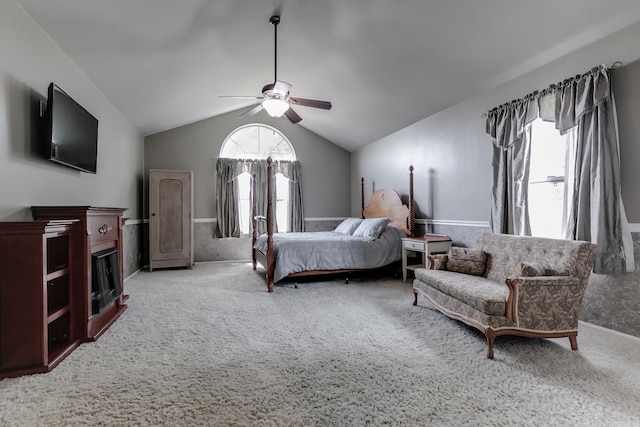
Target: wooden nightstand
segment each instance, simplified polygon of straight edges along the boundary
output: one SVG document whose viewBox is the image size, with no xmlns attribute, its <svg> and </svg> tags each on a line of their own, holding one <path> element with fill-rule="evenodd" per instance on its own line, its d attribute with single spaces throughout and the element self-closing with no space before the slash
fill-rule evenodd
<svg viewBox="0 0 640 427">
<path fill-rule="evenodd" d="M 402 239 L 402 260 L 403 282 L 406 282 L 407 274 L 407 270 L 414 270 L 417 268 L 426 268 L 427 255 L 435 253 L 446 253 L 451 247 L 452 242 L 449 236 L 434 234 L 427 234 L 420 237 L 408 237 Z M 422 263 L 413 265 L 407 265 L 407 251 L 411 251 L 421 253 Z"/>
</svg>

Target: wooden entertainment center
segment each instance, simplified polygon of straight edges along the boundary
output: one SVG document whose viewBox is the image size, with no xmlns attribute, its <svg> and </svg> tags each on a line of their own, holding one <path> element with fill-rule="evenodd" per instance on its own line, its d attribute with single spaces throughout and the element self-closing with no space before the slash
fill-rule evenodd
<svg viewBox="0 0 640 427">
<path fill-rule="evenodd" d="M 127 308 L 123 285 L 122 214 L 127 209 L 84 206 L 32 206 L 34 222 L 0 222 L 0 378 L 50 371 L 82 342 L 93 341 L 106 331 Z"/>
</svg>

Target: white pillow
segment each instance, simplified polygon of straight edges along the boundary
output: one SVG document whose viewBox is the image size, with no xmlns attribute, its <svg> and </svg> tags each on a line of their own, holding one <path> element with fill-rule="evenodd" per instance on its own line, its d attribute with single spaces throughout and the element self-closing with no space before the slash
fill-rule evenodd
<svg viewBox="0 0 640 427">
<path fill-rule="evenodd" d="M 347 218 L 335 228 L 334 232 L 350 235 L 356 230 L 363 220 L 364 219 L 358 218 Z"/>
<path fill-rule="evenodd" d="M 363 220 L 356 230 L 353 232 L 353 236 L 375 239 L 377 239 L 384 230 L 390 221 L 388 218 L 368 218 Z"/>
</svg>

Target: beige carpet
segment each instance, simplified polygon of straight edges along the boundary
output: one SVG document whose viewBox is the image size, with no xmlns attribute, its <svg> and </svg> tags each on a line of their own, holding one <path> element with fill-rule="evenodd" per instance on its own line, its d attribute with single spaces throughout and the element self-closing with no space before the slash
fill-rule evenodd
<svg viewBox="0 0 640 427">
<path fill-rule="evenodd" d="M 126 292 L 130 294 L 129 309 L 97 342 L 83 344 L 50 373 L 0 381 L 0 426 L 168 426 L 191 425 L 216 426 L 361 426 L 365 425 L 450 426 L 636 426 L 640 425 L 640 341 L 582 323 L 578 339 L 580 351 L 570 351 L 568 339 L 548 340 L 498 337 L 493 361 L 485 359 L 485 338 L 476 331 L 447 318 L 423 304 L 414 308 L 410 285 L 389 277 L 353 277 L 348 285 L 337 279 L 276 287 L 274 294 L 267 294 L 263 278 L 244 263 L 197 264 L 194 269 L 141 272 L 126 282 Z"/>
</svg>

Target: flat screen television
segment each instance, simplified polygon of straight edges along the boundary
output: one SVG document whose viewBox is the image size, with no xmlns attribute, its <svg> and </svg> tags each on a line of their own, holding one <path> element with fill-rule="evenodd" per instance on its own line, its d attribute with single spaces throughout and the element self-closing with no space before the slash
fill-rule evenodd
<svg viewBox="0 0 640 427">
<path fill-rule="evenodd" d="M 98 120 L 55 84 L 51 83 L 48 89 L 48 97 L 44 114 L 45 132 L 45 138 L 43 152 L 46 158 L 54 162 L 89 173 L 97 173 Z"/>
</svg>

